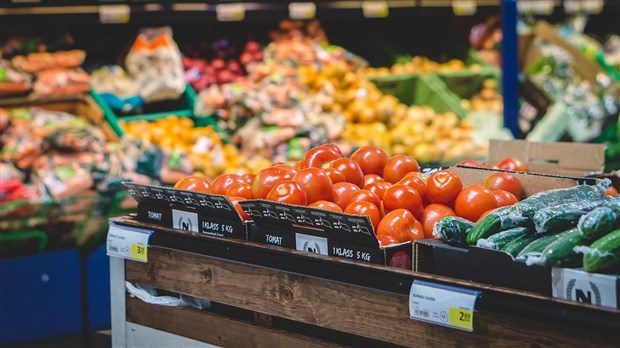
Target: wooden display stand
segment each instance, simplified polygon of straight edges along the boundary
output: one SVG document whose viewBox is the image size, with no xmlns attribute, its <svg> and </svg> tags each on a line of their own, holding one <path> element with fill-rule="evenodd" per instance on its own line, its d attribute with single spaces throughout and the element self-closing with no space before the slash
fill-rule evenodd
<svg viewBox="0 0 620 348">
<path fill-rule="evenodd" d="M 531 294 L 443 277 L 300 252 L 243 241 L 184 234 L 178 231 L 136 222 L 131 218 L 117 218 L 114 222 L 155 231 L 150 242 L 147 263 L 111 258 L 113 346 L 225 346 L 229 347 L 320 346 L 342 345 L 347 346 L 510 346 L 615 346 L 620 340 L 620 311 L 558 300 Z M 482 291 L 475 310 L 473 333 L 409 319 L 409 290 L 414 280 L 424 280 Z M 169 292 L 184 294 L 212 301 L 213 307 L 207 310 L 153 305 L 131 297 L 125 292 L 125 281 L 144 284 Z"/>
</svg>

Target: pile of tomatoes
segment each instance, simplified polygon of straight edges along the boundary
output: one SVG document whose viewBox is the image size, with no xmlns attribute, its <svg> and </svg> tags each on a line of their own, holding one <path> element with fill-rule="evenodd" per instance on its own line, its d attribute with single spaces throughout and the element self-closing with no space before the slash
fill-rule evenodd
<svg viewBox="0 0 620 348">
<path fill-rule="evenodd" d="M 360 147 L 347 159 L 335 144 L 326 144 L 311 149 L 294 166 L 278 163 L 257 173 L 244 175 L 228 174 L 221 175 L 212 180 L 198 176 L 187 177 L 177 182 L 174 188 L 228 196 L 244 219 L 250 219 L 237 203 L 242 199 L 262 199 L 358 215 L 367 216 L 372 224 L 378 240 L 382 246 L 427 238 L 436 238 L 432 233 L 434 222 L 446 216 L 459 216 L 475 221 L 484 213 L 501 205 L 513 204 L 522 193 L 520 182 L 514 175 L 507 173 L 497 173 L 489 176 L 482 185 L 472 185 L 464 188 L 459 176 L 448 170 L 439 171 L 429 176 L 420 173 L 420 168 L 415 158 L 405 155 L 397 155 L 390 157 L 380 148 L 372 146 Z"/>
</svg>

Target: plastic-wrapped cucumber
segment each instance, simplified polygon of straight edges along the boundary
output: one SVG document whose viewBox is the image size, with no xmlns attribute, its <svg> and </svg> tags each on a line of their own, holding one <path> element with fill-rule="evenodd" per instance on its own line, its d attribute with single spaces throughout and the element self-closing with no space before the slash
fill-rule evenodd
<svg viewBox="0 0 620 348">
<path fill-rule="evenodd" d="M 575 251 L 584 253 L 583 260 L 583 268 L 588 272 L 602 271 L 614 269 L 620 267 L 620 229 L 616 229 L 594 242 L 588 247 L 576 247 Z"/>
<path fill-rule="evenodd" d="M 535 225 L 536 233 L 543 233 L 554 230 L 564 230 L 576 226 L 581 216 L 601 206 L 607 205 L 612 202 L 620 202 L 620 197 L 610 196 L 603 196 L 601 197 L 596 197 L 549 207 L 539 210 L 534 214 L 533 219 Z"/>
<path fill-rule="evenodd" d="M 477 246 L 480 247 L 499 250 L 503 248 L 507 244 L 516 239 L 529 233 L 528 228 L 522 227 L 515 228 L 500 232 L 490 236 L 485 239 L 479 239 L 477 242 Z"/>
<path fill-rule="evenodd" d="M 585 239 L 577 229 L 572 229 L 556 240 L 545 247 L 540 256 L 532 255 L 528 256 L 526 262 L 528 265 L 537 264 L 552 266 L 563 266 L 574 265 L 580 261 L 580 255 L 574 251 L 575 247 L 581 246 L 586 243 Z"/>
<path fill-rule="evenodd" d="M 600 183 L 594 186 L 582 185 L 570 188 L 551 190 L 538 193 L 527 198 L 522 201 L 517 203 L 512 206 L 499 208 L 493 211 L 477 222 L 468 234 L 467 239 L 468 244 L 475 245 L 479 239 L 487 237 L 500 231 L 516 227 L 520 227 L 527 226 L 536 212 L 547 207 L 578 201 L 594 197 L 601 197 L 610 186 L 611 182 L 609 179 L 603 179 Z"/>
<path fill-rule="evenodd" d="M 528 256 L 535 255 L 541 255 L 542 251 L 550 244 L 555 241 L 561 238 L 565 235 L 571 232 L 571 230 L 558 233 L 544 236 L 537 238 L 521 250 L 516 257 L 516 259 L 525 260 Z"/>
<path fill-rule="evenodd" d="M 577 228 L 586 239 L 593 240 L 597 239 L 616 228 L 620 227 L 620 201 L 615 201 L 603 207 L 597 208 L 582 216 L 578 223 Z"/>
<path fill-rule="evenodd" d="M 536 237 L 532 235 L 524 235 L 504 245 L 500 250 L 505 252 L 509 254 L 515 258 L 521 250 L 528 245 L 533 241 L 536 240 Z"/>
<path fill-rule="evenodd" d="M 446 241 L 455 243 L 464 244 L 468 232 L 474 224 L 470 221 L 459 217 L 447 216 L 436 222 L 433 228 L 433 235 L 438 235 L 441 239 Z"/>
</svg>

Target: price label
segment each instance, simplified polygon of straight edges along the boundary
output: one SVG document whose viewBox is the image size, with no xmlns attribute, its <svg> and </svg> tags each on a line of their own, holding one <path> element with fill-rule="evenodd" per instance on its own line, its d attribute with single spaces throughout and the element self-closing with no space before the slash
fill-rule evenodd
<svg viewBox="0 0 620 348">
<path fill-rule="evenodd" d="M 128 23 L 130 18 L 130 7 L 127 5 L 104 5 L 98 7 L 99 17 L 100 23 L 107 24 L 117 24 Z"/>
<path fill-rule="evenodd" d="M 108 256 L 117 257 L 144 262 L 148 262 L 148 244 L 153 231 L 111 224 L 108 231 L 106 247 Z"/>
<path fill-rule="evenodd" d="M 369 18 L 386 18 L 389 14 L 389 9 L 388 5 L 386 1 L 362 1 L 362 8 L 364 17 Z"/>
<path fill-rule="evenodd" d="M 475 303 L 479 295 L 479 291 L 477 291 L 416 280 L 412 285 L 409 298 L 409 304 L 410 318 L 470 332 L 473 332 L 473 324 Z"/>
<path fill-rule="evenodd" d="M 245 6 L 240 3 L 232 3 L 230 4 L 218 4 L 216 7 L 216 16 L 218 21 L 242 21 L 245 17 Z"/>
<path fill-rule="evenodd" d="M 309 2 L 294 2 L 289 4 L 289 15 L 291 19 L 298 20 L 302 20 L 313 19 L 316 15 L 316 4 Z"/>
<path fill-rule="evenodd" d="M 604 4 L 604 0 L 564 0 L 564 9 L 566 13 L 574 13 L 581 12 L 595 14 L 599 13 L 603 10 Z"/>
<path fill-rule="evenodd" d="M 474 15 L 475 14 L 477 10 L 477 6 L 476 1 L 472 0 L 453 0 L 452 5 L 453 13 L 458 16 Z"/>
</svg>

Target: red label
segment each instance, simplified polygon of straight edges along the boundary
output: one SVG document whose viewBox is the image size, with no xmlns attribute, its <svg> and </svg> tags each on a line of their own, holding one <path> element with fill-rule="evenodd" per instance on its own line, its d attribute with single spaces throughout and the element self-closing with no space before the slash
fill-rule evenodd
<svg viewBox="0 0 620 348">
<path fill-rule="evenodd" d="M 411 269 L 411 258 L 406 252 L 402 251 L 398 251 L 393 254 L 389 261 L 389 266 L 397 268 L 406 269 Z"/>
</svg>

